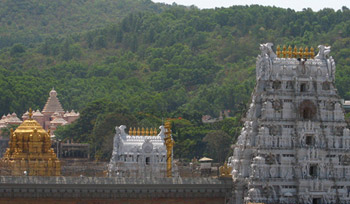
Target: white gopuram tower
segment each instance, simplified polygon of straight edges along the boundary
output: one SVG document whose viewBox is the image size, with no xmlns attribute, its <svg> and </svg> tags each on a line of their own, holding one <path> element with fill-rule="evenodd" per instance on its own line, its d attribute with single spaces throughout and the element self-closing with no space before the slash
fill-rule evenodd
<svg viewBox="0 0 350 204">
<path fill-rule="evenodd" d="M 229 162 L 233 166 L 232 175 L 234 181 L 233 200 L 234 204 L 253 203 L 283 203 L 290 204 L 294 203 L 311 204 L 350 203 L 350 139 L 348 126 L 344 118 L 344 112 L 334 84 L 335 80 L 335 64 L 333 58 L 329 56 L 330 48 L 322 45 L 318 46 L 319 52 L 315 57 L 313 50 L 292 48 L 277 49 L 276 55 L 272 49 L 272 43 L 260 45 L 261 53 L 257 58 L 256 69 L 256 79 L 257 83 L 253 93 L 251 103 L 245 119 L 245 123 L 234 149 L 234 153 Z"/>
</svg>

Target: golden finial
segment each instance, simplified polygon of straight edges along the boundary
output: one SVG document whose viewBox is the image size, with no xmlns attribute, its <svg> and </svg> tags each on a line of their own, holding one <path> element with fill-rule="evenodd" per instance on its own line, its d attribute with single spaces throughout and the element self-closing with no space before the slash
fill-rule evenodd
<svg viewBox="0 0 350 204">
<path fill-rule="evenodd" d="M 314 48 L 312 46 L 310 49 L 310 54 L 309 54 L 311 59 L 314 59 Z"/>
<path fill-rule="evenodd" d="M 145 134 L 146 136 L 150 136 L 149 128 L 147 127 L 145 131 Z"/>
<path fill-rule="evenodd" d="M 146 134 L 145 135 L 145 130 L 143 126 L 141 130 L 141 135 L 145 136 Z"/>
<path fill-rule="evenodd" d="M 292 52 L 293 56 L 291 57 L 296 58 L 297 58 L 297 46 L 295 46 L 294 49 L 293 54 Z"/>
<path fill-rule="evenodd" d="M 276 50 L 277 57 L 280 57 L 281 52 L 280 51 L 280 45 L 277 46 L 277 52 Z"/>
<path fill-rule="evenodd" d="M 139 126 L 137 129 L 137 135 L 141 135 L 141 132 Z"/>
<path fill-rule="evenodd" d="M 292 48 L 289 44 L 288 49 L 288 58 L 292 58 Z"/>
<path fill-rule="evenodd" d="M 304 52 L 304 56 L 305 58 L 309 58 L 309 56 L 308 47 L 306 47 Z"/>
<path fill-rule="evenodd" d="M 303 48 L 301 46 L 299 49 L 299 58 L 303 58 Z"/>
<path fill-rule="evenodd" d="M 137 134 L 136 129 L 136 127 L 134 127 L 132 133 L 132 135 L 136 135 Z"/>
<path fill-rule="evenodd" d="M 283 53 L 283 58 L 286 58 L 286 53 L 287 55 L 286 49 L 286 45 L 284 45 L 283 48 L 282 55 Z"/>
<path fill-rule="evenodd" d="M 154 128 L 153 133 L 155 136 L 158 135 L 158 132 L 156 128 Z"/>
<path fill-rule="evenodd" d="M 32 114 L 33 116 L 32 109 L 33 108 L 29 108 L 29 113 L 28 114 L 30 121 L 32 118 Z"/>
<path fill-rule="evenodd" d="M 132 136 L 132 127 L 130 127 L 128 132 L 130 136 L 131 134 Z"/>
</svg>

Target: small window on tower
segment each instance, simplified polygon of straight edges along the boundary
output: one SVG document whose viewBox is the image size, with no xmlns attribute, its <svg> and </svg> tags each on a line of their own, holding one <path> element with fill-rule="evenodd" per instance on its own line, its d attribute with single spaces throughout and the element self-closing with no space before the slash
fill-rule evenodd
<svg viewBox="0 0 350 204">
<path fill-rule="evenodd" d="M 312 135 L 307 135 L 306 138 L 305 144 L 310 146 L 313 145 L 314 145 L 314 139 Z"/>
<path fill-rule="evenodd" d="M 146 157 L 146 165 L 150 165 L 150 157 Z"/>
<path fill-rule="evenodd" d="M 306 92 L 307 91 L 307 87 L 306 83 L 302 83 L 300 86 L 300 92 Z"/>
<path fill-rule="evenodd" d="M 309 175 L 312 177 L 317 177 L 318 174 L 317 169 L 318 171 L 317 165 L 310 165 L 309 171 Z"/>
</svg>

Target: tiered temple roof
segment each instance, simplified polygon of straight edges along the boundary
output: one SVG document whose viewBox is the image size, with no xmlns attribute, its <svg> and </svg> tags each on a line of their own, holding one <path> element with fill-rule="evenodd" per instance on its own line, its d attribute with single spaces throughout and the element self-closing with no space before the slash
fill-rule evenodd
<svg viewBox="0 0 350 204">
<path fill-rule="evenodd" d="M 7 149 L 2 161 L 4 165 L 8 166 L 11 171 L 11 175 L 24 175 L 28 174 L 30 176 L 59 176 L 61 171 L 60 163 L 51 147 L 51 143 L 50 134 L 45 131 L 36 120 L 32 119 L 32 112 L 30 109 L 29 114 L 29 119 L 25 120 L 15 131 L 11 130 L 9 146 Z"/>
<path fill-rule="evenodd" d="M 3 115 L 0 121 L 0 128 L 7 127 L 8 124 L 15 124 L 17 125 L 22 123 L 22 121 L 17 117 L 16 113 L 11 113 L 13 114 L 8 114 L 7 116 Z"/>
<path fill-rule="evenodd" d="M 53 88 L 50 92 L 50 96 L 43 109 L 42 113 L 51 113 L 58 112 L 63 114 L 64 112 L 64 111 L 58 98 L 57 97 L 57 93 Z"/>
</svg>

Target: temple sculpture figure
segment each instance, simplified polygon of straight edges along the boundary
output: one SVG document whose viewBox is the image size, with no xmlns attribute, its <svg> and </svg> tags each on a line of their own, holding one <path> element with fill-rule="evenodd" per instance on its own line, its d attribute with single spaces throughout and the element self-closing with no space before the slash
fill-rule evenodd
<svg viewBox="0 0 350 204">
<path fill-rule="evenodd" d="M 75 112 L 74 110 L 70 111 L 72 112 L 64 111 L 60 102 L 57 96 L 57 92 L 53 89 L 49 92 L 49 97 L 42 111 L 41 112 L 38 110 L 33 113 L 33 119 L 35 119 L 46 131 L 50 130 L 51 134 L 54 134 L 54 132 L 58 126 L 69 124 L 73 122 L 77 119 L 78 119 L 80 114 Z M 28 112 L 27 112 L 22 116 L 23 120 L 24 120 L 28 118 Z"/>
<path fill-rule="evenodd" d="M 171 177 L 171 173 L 169 176 L 169 170 L 167 171 L 167 153 L 167 147 L 164 140 L 166 137 L 168 141 L 167 145 L 173 145 L 170 133 L 171 132 L 161 125 L 159 134 L 156 129 L 140 128 L 130 128 L 128 135 L 125 131 L 126 126 L 122 125 L 120 127 L 116 127 L 116 133 L 114 137 L 114 146 L 112 156 L 108 168 L 108 172 L 109 176 L 141 178 L 158 178 Z M 169 165 L 171 169 L 172 158 L 171 157 Z"/>
<path fill-rule="evenodd" d="M 256 70 L 256 86 L 253 92 L 249 109 L 246 114 L 244 126 L 234 148 L 234 152 L 228 163 L 233 168 L 231 173 L 234 182 L 233 199 L 235 204 L 250 203 L 286 203 L 315 204 L 350 203 L 350 139 L 348 126 L 344 118 L 344 112 L 335 85 L 335 62 L 329 54 L 331 48 L 323 45 L 318 46 L 320 52 L 315 56 L 313 48 L 277 47 L 276 55 L 272 49 L 272 42 L 260 46 L 261 54 L 257 57 Z"/>
<path fill-rule="evenodd" d="M 33 114 L 31 108 L 28 115 L 30 117 L 22 123 L 15 131 L 11 130 L 9 145 L 1 161 L 10 170 L 10 174 L 16 176 L 26 175 L 33 176 L 59 176 L 61 172 L 60 160 L 58 160 L 54 151 L 51 147 L 51 143 L 50 134 L 43 129 L 37 121 L 32 118 Z"/>
</svg>

